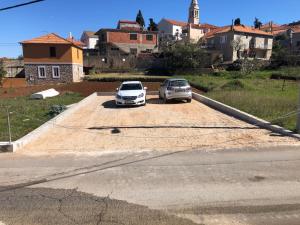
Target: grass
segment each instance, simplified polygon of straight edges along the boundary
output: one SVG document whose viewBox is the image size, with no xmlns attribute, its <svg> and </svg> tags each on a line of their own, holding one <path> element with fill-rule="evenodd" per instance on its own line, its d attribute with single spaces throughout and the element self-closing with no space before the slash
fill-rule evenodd
<svg viewBox="0 0 300 225">
<path fill-rule="evenodd" d="M 79 101 L 84 98 L 76 93 L 66 93 L 57 97 L 41 100 L 32 100 L 28 97 L 20 97 L 12 99 L 1 99 L 0 108 L 0 141 L 8 141 L 9 139 L 7 128 L 7 118 L 6 107 L 9 107 L 9 111 L 12 112 L 11 117 L 11 125 L 12 139 L 16 140 L 22 137 L 38 127 L 50 119 L 52 117 L 48 114 L 50 109 L 54 105 L 69 105 Z"/>
<path fill-rule="evenodd" d="M 276 80 L 270 79 L 270 77 L 274 71 L 258 71 L 248 76 L 236 78 L 238 74 L 226 72 L 223 74 L 208 75 L 196 76 L 185 76 L 194 86 L 203 87 L 207 91 L 205 95 L 214 99 L 241 110 L 294 131 L 296 130 L 296 114 L 290 117 L 278 119 L 277 118 L 290 112 L 297 110 L 299 90 L 299 86 L 297 82 L 291 81 Z"/>
</svg>

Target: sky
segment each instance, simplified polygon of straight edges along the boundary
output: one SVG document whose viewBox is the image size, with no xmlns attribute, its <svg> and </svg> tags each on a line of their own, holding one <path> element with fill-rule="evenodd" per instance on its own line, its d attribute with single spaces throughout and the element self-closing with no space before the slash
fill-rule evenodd
<svg viewBox="0 0 300 225">
<path fill-rule="evenodd" d="M 16 57 L 22 54 L 22 49 L 18 42 L 54 32 L 66 38 L 71 31 L 75 38 L 79 39 L 84 30 L 88 30 L 97 31 L 101 28 L 116 28 L 118 20 L 123 19 L 135 20 L 136 15 L 139 9 L 141 9 L 145 19 L 148 23 L 149 18 L 153 18 L 157 23 L 163 18 L 167 18 L 184 21 L 187 21 L 188 13 L 188 8 L 191 0 L 47 0 L 43 2 L 6 11 L 0 11 L 0 57 Z M 300 0 L 253 0 L 249 1 L 239 0 L 198 0 L 200 5 L 200 15 L 202 23 L 208 23 L 220 26 L 231 24 L 232 19 L 241 18 L 242 23 L 248 25 L 252 25 L 255 17 L 260 19 L 264 23 L 272 20 L 276 23 L 282 24 L 300 20 L 299 10 L 300 8 Z M 28 0 L 0 0 L 0 8 L 30 1 Z"/>
</svg>

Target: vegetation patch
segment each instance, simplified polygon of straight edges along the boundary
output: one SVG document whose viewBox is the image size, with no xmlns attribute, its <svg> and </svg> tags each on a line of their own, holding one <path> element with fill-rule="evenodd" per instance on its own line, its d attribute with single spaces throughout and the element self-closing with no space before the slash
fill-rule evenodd
<svg viewBox="0 0 300 225">
<path fill-rule="evenodd" d="M 221 87 L 222 90 L 241 90 L 245 88 L 245 86 L 243 82 L 239 80 L 233 79 L 235 80 L 231 80 L 226 83 L 226 84 Z"/>
<path fill-rule="evenodd" d="M 194 76 L 183 76 L 190 81 L 193 86 L 205 91 L 205 95 L 211 98 L 266 120 L 278 125 L 294 131 L 296 130 L 296 113 L 293 113 L 285 117 L 281 118 L 284 115 L 296 111 L 298 106 L 299 87 L 298 82 L 286 80 L 287 81 L 269 79 L 275 71 L 264 70 L 262 71 L 256 71 L 249 74 L 238 79 L 234 78 L 239 74 L 235 71 L 231 72 L 225 71 L 218 73 Z"/>
<path fill-rule="evenodd" d="M 137 74 L 133 74 L 127 73 L 123 74 L 117 73 L 110 73 L 106 74 L 102 74 L 90 75 L 85 77 L 85 80 L 89 81 L 106 82 L 117 82 L 130 81 L 134 81 L 138 80 L 142 82 L 161 82 L 170 77 L 168 76 L 151 75 Z"/>
<path fill-rule="evenodd" d="M 32 100 L 28 97 L 22 97 L 6 99 L 2 99 L 0 105 L 0 141 L 7 141 L 9 140 L 7 120 L 7 108 L 10 113 L 11 131 L 13 140 L 17 140 L 35 129 L 41 125 L 46 122 L 61 111 L 60 109 L 53 111 L 53 106 L 57 105 L 61 106 L 68 105 L 78 102 L 84 98 L 79 94 L 70 92 L 56 97 L 43 100 Z"/>
</svg>

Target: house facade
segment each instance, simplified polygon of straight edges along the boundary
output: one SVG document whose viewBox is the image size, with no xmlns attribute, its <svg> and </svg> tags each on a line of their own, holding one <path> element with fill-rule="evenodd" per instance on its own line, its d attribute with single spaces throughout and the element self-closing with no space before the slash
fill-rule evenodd
<svg viewBox="0 0 300 225">
<path fill-rule="evenodd" d="M 81 43 L 72 39 L 66 39 L 59 36 L 56 34 L 52 33 L 36 38 L 21 42 L 23 49 L 25 76 L 29 84 L 63 83 L 80 82 L 84 76 L 83 71 L 83 55 Z"/>
<path fill-rule="evenodd" d="M 296 28 L 298 29 L 294 29 L 292 32 L 291 39 L 292 37 L 291 42 L 291 46 L 293 54 L 300 55 L 300 28 Z"/>
<path fill-rule="evenodd" d="M 273 40 L 273 35 L 270 33 L 242 25 L 237 26 L 228 26 L 216 29 L 206 34 L 204 37 L 208 49 L 218 51 L 223 55 L 223 61 L 233 62 L 238 59 L 245 58 L 254 58 L 264 60 L 269 60 L 272 54 Z"/>
<path fill-rule="evenodd" d="M 98 35 L 94 34 L 97 32 L 89 31 L 84 31 L 82 35 L 80 40 L 81 40 L 82 43 L 84 43 L 84 48 L 87 49 L 96 49 L 97 47 L 98 39 Z"/>
<path fill-rule="evenodd" d="M 129 30 L 122 28 L 124 29 L 100 29 L 97 33 L 99 36 L 99 53 L 103 56 L 107 55 L 108 56 L 115 52 L 120 52 L 126 54 L 137 55 L 141 53 L 153 53 L 158 51 L 158 36 L 157 32 L 153 32 L 141 30 Z"/>
</svg>

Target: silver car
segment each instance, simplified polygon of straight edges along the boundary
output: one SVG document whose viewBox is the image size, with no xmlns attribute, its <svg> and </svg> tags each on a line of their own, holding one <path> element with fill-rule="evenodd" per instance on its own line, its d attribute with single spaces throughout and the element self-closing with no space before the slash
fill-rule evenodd
<svg viewBox="0 0 300 225">
<path fill-rule="evenodd" d="M 164 100 L 165 104 L 166 103 L 170 100 L 186 100 L 189 104 L 192 100 L 192 90 L 190 85 L 187 80 L 183 79 L 167 79 L 161 86 L 159 90 L 159 98 Z"/>
</svg>

